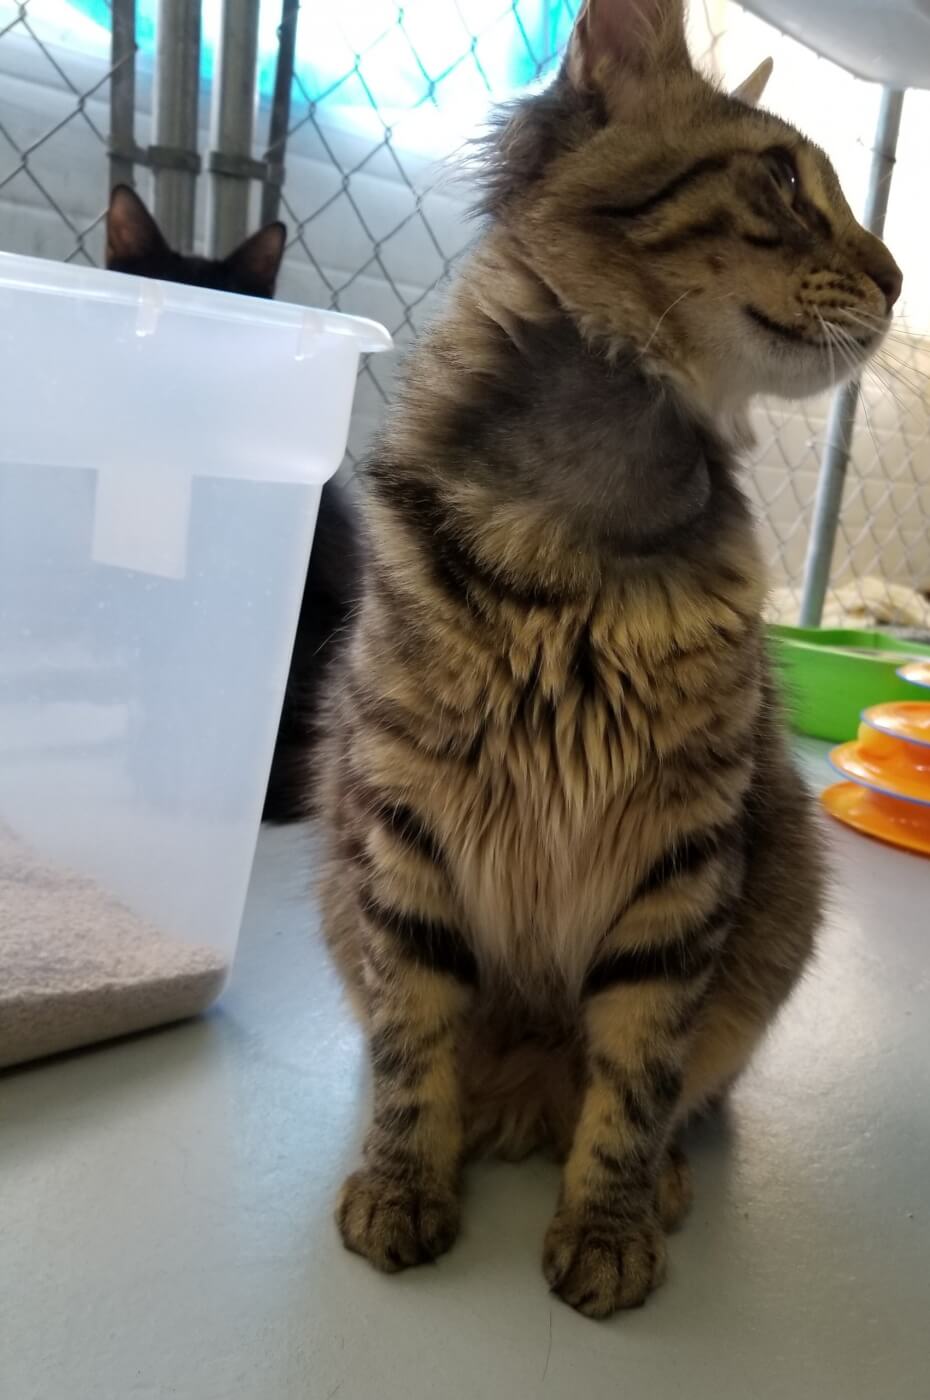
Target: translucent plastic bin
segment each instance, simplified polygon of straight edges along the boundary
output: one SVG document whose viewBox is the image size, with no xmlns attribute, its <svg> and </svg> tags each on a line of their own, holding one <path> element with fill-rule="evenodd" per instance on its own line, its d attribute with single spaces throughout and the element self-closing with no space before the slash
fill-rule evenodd
<svg viewBox="0 0 930 1400">
<path fill-rule="evenodd" d="M 89 946 L 100 924 L 132 964 L 134 939 L 195 951 L 197 965 L 214 969 L 180 1015 L 215 997 L 235 950 L 322 484 L 337 468 L 345 449 L 359 355 L 390 347 L 390 335 L 376 324 L 344 316 L 0 254 L 0 845 L 0 994 L 22 982 L 27 1000 L 78 964 L 87 939 L 84 979 L 99 980 L 111 954 Z M 149 997 L 129 1018 L 142 1025 L 165 1017 Z M 98 1007 L 97 1034 L 113 1033 Z"/>
</svg>

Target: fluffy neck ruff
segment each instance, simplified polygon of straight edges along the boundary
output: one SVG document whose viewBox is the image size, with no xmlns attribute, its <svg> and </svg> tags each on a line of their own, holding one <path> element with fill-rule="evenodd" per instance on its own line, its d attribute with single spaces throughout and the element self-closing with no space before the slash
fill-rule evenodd
<svg viewBox="0 0 930 1400">
<path fill-rule="evenodd" d="M 543 584 L 558 585 L 675 555 L 706 552 L 723 532 L 745 529 L 748 518 L 728 446 L 684 388 L 627 340 L 608 340 L 566 313 L 543 282 L 527 269 L 505 236 L 489 236 L 476 251 L 452 292 L 446 311 L 413 355 L 401 396 L 384 444 L 374 456 L 374 478 L 390 459 L 390 474 L 407 482 L 408 507 L 433 513 L 437 522 L 454 515 L 456 532 L 476 550 Z"/>
</svg>

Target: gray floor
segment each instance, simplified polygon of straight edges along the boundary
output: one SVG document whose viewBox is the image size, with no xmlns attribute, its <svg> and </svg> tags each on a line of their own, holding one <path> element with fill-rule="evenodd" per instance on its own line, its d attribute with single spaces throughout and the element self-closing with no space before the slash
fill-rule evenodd
<svg viewBox="0 0 930 1400">
<path fill-rule="evenodd" d="M 548 1297 L 539 1272 L 540 1241 L 556 1195 L 557 1171 L 545 1163 L 483 1166 L 470 1174 L 464 1238 L 440 1265 L 387 1281 L 341 1251 L 331 1221 L 331 1198 L 356 1151 L 365 1092 L 361 1050 L 310 921 L 304 840 L 292 831 L 262 837 L 235 977 L 220 1009 L 208 1019 L 23 1071 L 0 1080 L 0 1395 L 5 1400 L 359 1400 L 561 1397 L 713 1397 L 717 1400 L 919 1400 L 930 1396 L 930 1015 L 930 865 L 832 827 L 837 894 L 819 962 L 733 1099 L 729 1113 L 691 1134 L 697 1193 L 693 1216 L 673 1244 L 669 1282 L 645 1309 L 601 1325 L 585 1321 Z"/>
</svg>

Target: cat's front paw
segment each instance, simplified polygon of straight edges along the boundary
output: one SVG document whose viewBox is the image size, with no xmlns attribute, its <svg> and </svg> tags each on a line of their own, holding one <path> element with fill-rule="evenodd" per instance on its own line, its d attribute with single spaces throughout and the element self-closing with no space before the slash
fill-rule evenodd
<svg viewBox="0 0 930 1400">
<path fill-rule="evenodd" d="M 548 1230 L 544 1244 L 543 1271 L 551 1289 L 568 1304 L 585 1315 L 594 1318 L 605 1318 L 617 1310 L 640 1306 L 661 1281 L 665 1271 L 666 1251 L 664 1235 L 651 1215 L 635 1223 L 606 1221 L 602 1215 L 594 1218 L 563 1208 L 557 1213 Z"/>
<path fill-rule="evenodd" d="M 378 1269 L 391 1272 L 433 1260 L 450 1248 L 458 1233 L 460 1212 L 458 1198 L 450 1191 L 441 1191 L 424 1184 L 398 1182 L 380 1174 L 374 1169 L 364 1169 L 351 1175 L 344 1184 L 337 1208 L 336 1219 L 345 1246 L 368 1259 Z"/>
</svg>

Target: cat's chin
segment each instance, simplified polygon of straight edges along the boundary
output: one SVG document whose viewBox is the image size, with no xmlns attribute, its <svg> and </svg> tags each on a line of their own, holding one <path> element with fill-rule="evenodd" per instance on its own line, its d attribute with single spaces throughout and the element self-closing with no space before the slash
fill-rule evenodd
<svg viewBox="0 0 930 1400">
<path fill-rule="evenodd" d="M 753 357 L 758 371 L 758 379 L 755 392 L 795 400 L 816 396 L 852 378 L 863 369 L 880 343 L 881 337 L 876 336 L 873 343 L 867 347 L 863 345 L 854 359 L 851 350 L 846 350 L 842 356 L 825 343 L 800 345 L 787 347 L 780 344 L 765 348 L 762 353 Z"/>
</svg>

